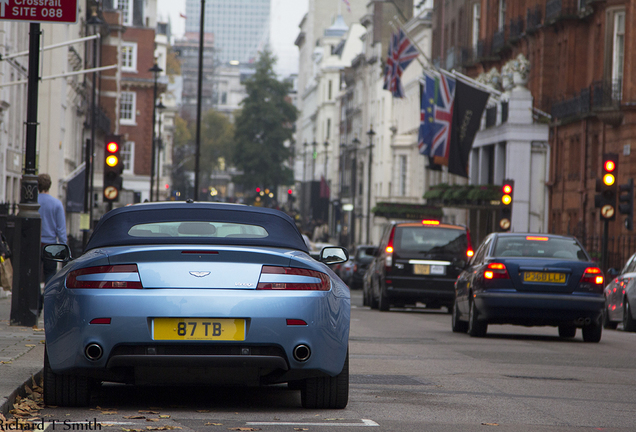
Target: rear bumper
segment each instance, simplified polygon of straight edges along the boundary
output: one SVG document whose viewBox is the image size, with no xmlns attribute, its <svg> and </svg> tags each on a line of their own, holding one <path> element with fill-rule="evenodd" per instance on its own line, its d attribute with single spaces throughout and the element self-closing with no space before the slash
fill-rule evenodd
<svg viewBox="0 0 636 432">
<path fill-rule="evenodd" d="M 604 295 L 551 294 L 529 293 L 486 293 L 477 293 L 474 300 L 479 312 L 479 318 L 494 324 L 549 325 L 555 325 L 571 323 L 579 325 L 584 321 L 600 321 L 604 304 Z"/>
<path fill-rule="evenodd" d="M 454 288 L 455 278 L 451 279 L 447 278 L 425 278 L 399 277 L 387 276 L 385 281 L 386 291 L 389 298 L 393 300 L 398 299 L 417 301 L 424 303 L 437 303 L 441 305 L 453 305 L 455 294 Z M 391 283 L 386 282 L 390 279 Z"/>
</svg>

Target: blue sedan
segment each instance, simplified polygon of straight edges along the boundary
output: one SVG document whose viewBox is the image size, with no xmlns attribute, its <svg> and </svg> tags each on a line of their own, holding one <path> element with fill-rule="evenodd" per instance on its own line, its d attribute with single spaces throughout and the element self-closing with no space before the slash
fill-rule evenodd
<svg viewBox="0 0 636 432">
<path fill-rule="evenodd" d="M 455 284 L 455 301 L 451 326 L 454 332 L 468 332 L 471 336 L 484 337 L 490 324 L 512 324 L 528 326 L 557 326 L 560 338 L 575 338 L 577 328 L 581 328 L 584 342 L 599 342 L 602 334 L 602 314 L 604 303 L 604 277 L 598 266 L 592 262 L 582 246 L 575 238 L 566 236 L 506 233 L 493 233 L 486 237 L 465 270 L 460 275 Z"/>
<path fill-rule="evenodd" d="M 301 390 L 302 406 L 308 408 L 344 408 L 348 401 L 348 343 L 350 319 L 350 293 L 348 288 L 326 265 L 346 262 L 348 251 L 339 247 L 324 248 L 318 261 L 310 257 L 305 243 L 293 220 L 280 211 L 232 204 L 212 203 L 175 202 L 142 204 L 116 209 L 106 214 L 97 225 L 82 256 L 71 261 L 69 248 L 64 245 L 45 246 L 43 258 L 68 263 L 46 286 L 44 296 L 46 343 L 44 366 L 44 400 L 47 405 L 84 406 L 90 403 L 91 391 L 103 381 L 143 385 L 260 385 L 288 383 L 290 388 Z"/>
</svg>

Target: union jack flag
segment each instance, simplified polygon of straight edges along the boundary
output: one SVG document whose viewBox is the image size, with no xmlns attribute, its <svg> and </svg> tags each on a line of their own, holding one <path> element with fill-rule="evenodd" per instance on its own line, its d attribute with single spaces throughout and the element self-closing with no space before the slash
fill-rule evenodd
<svg viewBox="0 0 636 432">
<path fill-rule="evenodd" d="M 433 159 L 436 164 L 448 165 L 451 136 L 456 83 L 455 79 L 442 75 L 436 79 L 427 75 L 421 97 L 421 122 L 418 137 L 418 145 L 420 153 Z"/>
<path fill-rule="evenodd" d="M 392 92 L 394 97 L 405 98 L 405 93 L 401 81 L 401 75 L 406 68 L 414 59 L 418 57 L 419 53 L 415 46 L 411 42 L 404 32 L 400 29 L 397 33 L 392 34 L 389 46 L 388 55 L 385 68 L 385 78 L 383 88 Z"/>
<path fill-rule="evenodd" d="M 351 12 L 350 1 L 348 0 L 344 0 L 342 1 L 346 4 L 348 12 Z"/>
</svg>

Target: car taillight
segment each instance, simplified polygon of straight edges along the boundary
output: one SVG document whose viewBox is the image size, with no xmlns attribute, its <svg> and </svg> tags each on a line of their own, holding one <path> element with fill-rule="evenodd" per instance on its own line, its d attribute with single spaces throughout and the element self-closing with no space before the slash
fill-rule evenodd
<svg viewBox="0 0 636 432">
<path fill-rule="evenodd" d="M 467 228 L 466 230 L 467 246 L 467 255 L 468 259 L 472 258 L 474 254 L 474 250 L 473 250 L 471 241 L 470 232 Z"/>
<path fill-rule="evenodd" d="M 270 266 L 263 266 L 257 288 L 259 290 L 305 290 L 328 291 L 331 284 L 328 274 L 313 270 L 299 268 Z"/>
<path fill-rule="evenodd" d="M 91 289 L 95 288 L 102 289 L 143 289 L 136 263 L 129 265 L 123 265 L 101 266 L 78 269 L 70 272 L 67 277 L 66 284 L 67 288 L 74 289 Z"/>
<path fill-rule="evenodd" d="M 588 267 L 585 271 L 579 283 L 590 283 L 596 285 L 603 285 L 604 281 L 604 278 L 600 269 L 595 267 Z"/>
<path fill-rule="evenodd" d="M 509 276 L 505 264 L 501 263 L 489 263 L 484 273 L 484 278 L 489 280 L 496 279 L 509 279 Z"/>
<path fill-rule="evenodd" d="M 395 226 L 394 226 L 391 231 L 387 245 L 385 249 L 386 254 L 385 261 L 385 267 L 390 268 L 388 267 L 392 267 L 393 257 L 394 248 L 393 247 L 394 242 Z"/>
</svg>

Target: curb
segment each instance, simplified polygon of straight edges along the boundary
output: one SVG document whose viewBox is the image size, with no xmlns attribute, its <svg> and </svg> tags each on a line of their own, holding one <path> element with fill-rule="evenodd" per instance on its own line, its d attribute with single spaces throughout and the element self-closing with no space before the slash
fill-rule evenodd
<svg viewBox="0 0 636 432">
<path fill-rule="evenodd" d="M 12 409 L 16 399 L 19 396 L 24 398 L 27 394 L 25 388 L 27 386 L 32 386 L 32 382 L 39 383 L 42 378 L 42 369 L 35 374 L 33 375 L 13 391 L 10 395 L 3 397 L 3 401 L 0 407 L 0 413 L 6 417 L 11 409 Z"/>
</svg>

